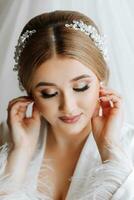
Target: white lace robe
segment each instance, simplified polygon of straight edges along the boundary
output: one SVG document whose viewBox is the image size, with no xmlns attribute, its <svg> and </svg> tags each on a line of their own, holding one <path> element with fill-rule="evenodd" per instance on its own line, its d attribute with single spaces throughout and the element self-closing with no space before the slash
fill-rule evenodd
<svg viewBox="0 0 134 200">
<path fill-rule="evenodd" d="M 80 156 L 78 161 L 73 175 L 70 180 L 70 186 L 65 200 L 134 200 L 134 126 L 127 124 L 125 124 L 121 131 L 122 139 L 123 151 L 116 147 L 114 151 L 111 143 L 109 147 L 114 155 L 115 159 L 106 161 L 102 163 L 100 155 L 95 141 L 92 133 L 90 133 L 81 152 Z M 43 195 L 42 193 L 37 190 L 37 178 L 39 173 L 43 158 L 43 153 L 45 149 L 47 134 L 47 122 L 42 123 L 38 145 L 37 151 L 32 159 L 30 164 L 23 184 L 21 188 L 17 188 L 12 180 L 11 176 L 4 177 L 4 170 L 6 165 L 7 159 L 8 154 L 10 147 L 8 128 L 7 124 L 5 122 L 1 124 L 0 135 L 4 144 L 0 148 L 0 193 L 10 188 L 16 188 L 15 191 L 7 195 L 0 196 L 0 200 L 54 200 L 52 197 L 52 190 L 51 186 L 47 182 L 47 177 L 45 177 L 45 181 L 41 183 L 46 191 L 47 191 L 47 195 Z M 49 161 L 44 166 L 44 170 L 49 168 Z"/>
</svg>

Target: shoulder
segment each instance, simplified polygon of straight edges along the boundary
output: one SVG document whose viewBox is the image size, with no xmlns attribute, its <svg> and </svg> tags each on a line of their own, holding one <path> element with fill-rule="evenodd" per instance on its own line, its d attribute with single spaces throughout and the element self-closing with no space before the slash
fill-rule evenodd
<svg viewBox="0 0 134 200">
<path fill-rule="evenodd" d="M 6 121 L 2 121 L 1 123 L 0 121 L 0 146 L 3 144 L 7 143 L 5 142 L 9 143 L 10 139 L 9 135 L 10 137 L 9 133 L 9 129 Z"/>
</svg>

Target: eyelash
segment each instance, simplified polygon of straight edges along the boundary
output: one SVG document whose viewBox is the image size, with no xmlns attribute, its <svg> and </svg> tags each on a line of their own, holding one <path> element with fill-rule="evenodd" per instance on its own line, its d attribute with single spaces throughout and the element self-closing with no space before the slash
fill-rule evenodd
<svg viewBox="0 0 134 200">
<path fill-rule="evenodd" d="M 42 90 L 41 95 L 43 98 L 50 98 L 56 96 L 57 92 L 53 94 L 49 95 L 51 94 L 44 93 Z M 85 86 L 79 89 L 73 89 L 78 92 L 83 92 L 90 88 L 90 86 L 89 85 L 85 85 Z"/>
</svg>

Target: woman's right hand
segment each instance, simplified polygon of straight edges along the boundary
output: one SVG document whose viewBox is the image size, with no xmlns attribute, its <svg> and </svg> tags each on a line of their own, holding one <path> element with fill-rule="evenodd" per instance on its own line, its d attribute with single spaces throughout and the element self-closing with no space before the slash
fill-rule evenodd
<svg viewBox="0 0 134 200">
<path fill-rule="evenodd" d="M 33 102 L 33 101 L 30 97 L 26 96 L 24 96 L 16 98 L 9 102 L 7 111 L 8 111 L 7 123 L 11 134 L 11 138 L 13 143 L 13 148 L 25 149 L 29 148 L 27 149 L 32 153 L 34 152 L 38 141 L 40 130 L 40 114 L 34 102 L 33 106 L 32 115 L 31 117 L 27 117 L 26 114 L 27 108 L 29 104 Z"/>
</svg>

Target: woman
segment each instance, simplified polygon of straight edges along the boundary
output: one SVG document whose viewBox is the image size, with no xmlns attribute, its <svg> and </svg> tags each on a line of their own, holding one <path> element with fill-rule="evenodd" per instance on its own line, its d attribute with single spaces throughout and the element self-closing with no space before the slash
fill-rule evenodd
<svg viewBox="0 0 134 200">
<path fill-rule="evenodd" d="M 133 137 L 134 129 L 129 125 L 124 125 L 124 119 L 122 98 L 117 92 L 107 88 L 108 77 L 109 73 L 106 61 L 106 53 L 103 39 L 94 23 L 90 18 L 79 12 L 73 11 L 60 11 L 60 10 L 42 14 L 33 18 L 27 23 L 23 29 L 16 48 L 15 57 L 16 64 L 14 70 L 18 70 L 19 87 L 27 92 L 27 96 L 21 96 L 10 101 L 8 107 L 8 115 L 7 124 L 1 123 L 1 170 L 0 189 L 1 199 L 26 199 L 31 200 L 35 199 L 72 200 L 89 200 L 95 199 L 99 200 L 118 199 L 133 199 L 134 194 L 132 190 L 132 186 L 134 182 L 133 157 Z M 34 105 L 31 116 L 27 116 L 27 109 L 30 104 Z"/>
</svg>

